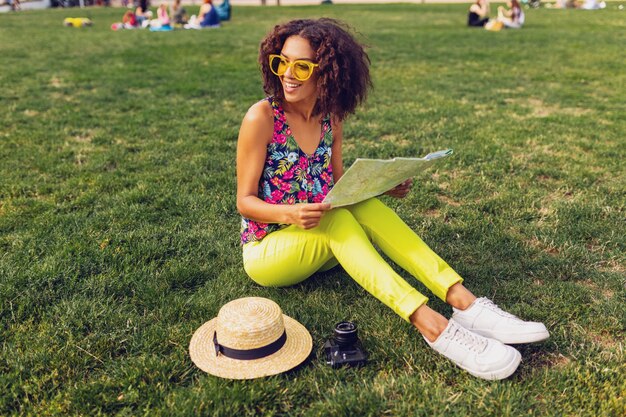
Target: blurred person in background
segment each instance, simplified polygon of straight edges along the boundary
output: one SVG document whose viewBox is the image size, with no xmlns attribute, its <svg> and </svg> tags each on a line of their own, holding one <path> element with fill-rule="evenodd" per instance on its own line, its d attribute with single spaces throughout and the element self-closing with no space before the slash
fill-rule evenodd
<svg viewBox="0 0 626 417">
<path fill-rule="evenodd" d="M 469 7 L 468 18 L 468 26 L 475 27 L 483 27 L 489 20 L 490 5 L 488 0 L 477 0 Z"/>
</svg>

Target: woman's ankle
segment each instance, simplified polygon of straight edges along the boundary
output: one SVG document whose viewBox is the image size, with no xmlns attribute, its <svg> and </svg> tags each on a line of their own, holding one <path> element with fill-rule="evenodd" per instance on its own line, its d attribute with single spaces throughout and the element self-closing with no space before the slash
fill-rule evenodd
<svg viewBox="0 0 626 417">
<path fill-rule="evenodd" d="M 449 288 L 446 297 L 446 302 L 453 307 L 460 310 L 465 310 L 476 300 L 476 296 L 472 293 L 460 283 L 457 283 Z"/>
<path fill-rule="evenodd" d="M 411 322 L 425 338 L 431 342 L 434 342 L 445 329 L 448 324 L 448 320 L 440 314 L 424 304 L 418 308 L 409 318 Z"/>
</svg>

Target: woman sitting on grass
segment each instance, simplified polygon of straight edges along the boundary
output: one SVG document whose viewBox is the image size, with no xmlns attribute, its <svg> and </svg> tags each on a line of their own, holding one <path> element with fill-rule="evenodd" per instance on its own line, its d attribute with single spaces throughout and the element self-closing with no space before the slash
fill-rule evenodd
<svg viewBox="0 0 626 417">
<path fill-rule="evenodd" d="M 490 5 L 488 0 L 477 0 L 469 7 L 468 18 L 468 26 L 475 27 L 483 27 L 489 20 Z"/>
<path fill-rule="evenodd" d="M 504 343 L 527 343 L 547 339 L 548 332 L 543 324 L 523 321 L 501 309 L 485 298 L 477 298 L 462 285 L 462 278 L 437 255 L 389 208 L 376 198 L 344 208 L 333 208 L 321 201 L 343 174 L 342 147 L 344 121 L 366 97 L 370 85 L 369 59 L 363 48 L 339 21 L 324 18 L 317 20 L 295 20 L 278 26 L 262 41 L 259 55 L 265 91 L 269 97 L 251 106 L 241 124 L 237 152 L 237 207 L 243 217 L 241 235 L 244 269 L 259 285 L 280 287 L 293 285 L 305 280 L 318 271 L 324 271 L 340 264 L 355 281 L 419 330 L 429 346 L 475 376 L 487 379 L 502 379 L 512 374 L 521 362 L 520 352 Z M 425 284 L 433 293 L 453 307 L 455 313 L 449 320 L 427 306 L 427 299 L 398 275 L 376 250 L 374 244 L 399 265 Z M 399 199 L 406 196 L 413 183 L 409 180 L 386 193 Z"/>
<path fill-rule="evenodd" d="M 516 29 L 521 28 L 524 22 L 525 18 L 524 12 L 522 10 L 518 0 L 508 0 L 507 5 L 508 9 L 499 5 L 498 10 L 498 14 L 497 21 L 501 22 L 505 27 L 510 28 L 514 28 Z"/>
<path fill-rule="evenodd" d="M 183 25 L 187 23 L 187 13 L 185 8 L 181 4 L 181 0 L 175 0 L 171 8 L 173 19 L 175 25 Z"/>
<path fill-rule="evenodd" d="M 190 29 L 215 28 L 220 26 L 220 22 L 218 14 L 216 9 L 213 5 L 211 0 L 203 0 L 203 3 L 199 11 L 198 16 L 192 15 L 187 25 L 185 25 L 185 28 Z"/>
<path fill-rule="evenodd" d="M 161 27 L 170 25 L 170 19 L 168 14 L 167 5 L 166 3 L 161 3 L 158 9 L 157 10 L 157 15 L 158 23 Z"/>
<path fill-rule="evenodd" d="M 135 13 L 131 10 L 127 10 L 124 15 L 122 21 L 123 25 L 125 28 L 130 29 L 134 28 L 138 26 L 138 22 Z"/>
</svg>

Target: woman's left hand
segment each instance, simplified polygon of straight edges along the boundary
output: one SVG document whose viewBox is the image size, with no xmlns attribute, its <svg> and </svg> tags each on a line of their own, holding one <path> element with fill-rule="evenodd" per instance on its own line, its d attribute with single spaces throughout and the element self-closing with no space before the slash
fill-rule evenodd
<svg viewBox="0 0 626 417">
<path fill-rule="evenodd" d="M 413 183 L 413 179 L 409 178 L 402 183 L 398 185 L 392 189 L 383 194 L 391 196 L 395 198 L 404 198 L 408 194 L 412 187 Z"/>
</svg>

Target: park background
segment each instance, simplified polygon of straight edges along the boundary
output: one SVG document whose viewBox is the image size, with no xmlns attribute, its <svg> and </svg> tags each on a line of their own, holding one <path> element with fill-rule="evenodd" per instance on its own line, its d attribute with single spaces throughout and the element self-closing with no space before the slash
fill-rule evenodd
<svg viewBox="0 0 626 417">
<path fill-rule="evenodd" d="M 323 0 L 228 0 L 234 7 L 244 6 L 289 6 L 320 5 Z M 396 0 L 331 0 L 333 4 L 374 4 L 397 3 L 419 3 L 423 4 L 428 3 L 471 3 L 473 0 L 407 0 L 400 2 Z M 46 9 L 52 7 L 57 7 L 62 2 L 59 0 L 21 0 L 21 6 L 22 10 L 33 10 Z M 106 0 L 82 0 L 82 6 L 105 6 Z M 0 0 L 0 13 L 10 11 L 9 0 Z M 182 0 L 181 4 L 185 5 L 198 6 L 202 4 L 202 0 Z M 119 7 L 124 5 L 123 0 L 108 0 L 108 5 L 114 7 Z M 62 0 L 73 7 L 81 6 L 81 0 Z M 156 1 L 152 1 L 150 6 L 155 9 L 162 2 Z M 221 4 L 223 0 L 213 2 L 217 5 Z M 126 4 L 132 4 L 133 2 L 127 0 Z M 165 0 L 165 3 L 173 3 L 173 1 L 169 2 Z"/>
<path fill-rule="evenodd" d="M 404 4 L 280 7 L 234 7 L 232 20 L 216 30 L 162 32 L 109 30 L 124 12 L 119 8 L 58 9 L 0 14 L 0 311 L 0 415 L 208 415 L 319 416 L 544 415 L 621 416 L 625 414 L 624 300 L 625 292 L 625 97 L 623 46 L 626 40 L 624 12 L 613 2 L 600 11 L 531 9 L 523 30 L 493 33 L 465 27 L 467 4 Z M 494 383 L 473 378 L 430 350 L 417 332 L 338 270 L 319 275 L 291 289 L 260 288 L 244 275 L 238 239 L 239 218 L 235 206 L 235 148 L 239 124 L 248 107 L 263 97 L 256 56 L 259 41 L 275 24 L 295 17 L 339 17 L 354 26 L 369 47 L 375 86 L 366 104 L 345 124 L 346 167 L 357 157 L 420 156 L 439 149 L 454 148 L 455 154 L 419 177 L 409 198 L 385 201 L 466 279 L 466 286 L 516 314 L 546 323 L 552 337 L 542 345 L 522 345 L 523 364 L 510 379 Z M 314 341 L 313 358 L 294 372 L 254 381 L 227 381 L 204 374 L 188 358 L 188 343 L 195 329 L 216 315 L 221 305 L 244 295 L 269 297 L 310 330 Z M 332 370 L 323 363 L 320 347 L 336 322 L 346 319 L 357 322 L 371 361 L 364 368 Z M 64 17 L 91 17 L 93 28 L 64 28 Z M 449 308 L 432 296 L 430 306 L 449 316 Z M 417 281 L 407 277 L 419 289 L 430 295 Z"/>
</svg>

